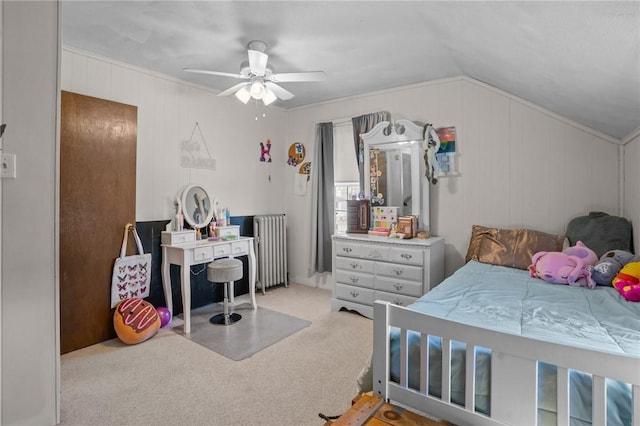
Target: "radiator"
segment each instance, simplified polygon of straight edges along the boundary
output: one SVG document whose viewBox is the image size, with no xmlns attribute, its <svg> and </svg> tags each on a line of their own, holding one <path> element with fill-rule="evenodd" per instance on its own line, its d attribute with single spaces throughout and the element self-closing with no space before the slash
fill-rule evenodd
<svg viewBox="0 0 640 426">
<path fill-rule="evenodd" d="M 288 286 L 286 234 L 286 218 L 284 214 L 278 215 L 260 215 L 254 216 L 254 235 L 256 247 L 257 273 L 257 284 L 259 284 L 264 295 L 266 288 L 281 284 Z"/>
</svg>

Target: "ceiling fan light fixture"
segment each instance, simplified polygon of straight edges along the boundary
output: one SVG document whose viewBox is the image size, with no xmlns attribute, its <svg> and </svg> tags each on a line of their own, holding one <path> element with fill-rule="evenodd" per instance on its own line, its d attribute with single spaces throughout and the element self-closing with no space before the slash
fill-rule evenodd
<svg viewBox="0 0 640 426">
<path fill-rule="evenodd" d="M 235 95 L 242 103 L 247 104 L 250 99 L 251 99 L 252 95 L 248 87 L 244 86 L 235 93 Z"/>
<path fill-rule="evenodd" d="M 277 98 L 277 97 L 269 88 L 265 88 L 264 93 L 262 100 L 265 106 L 269 105 L 274 102 Z"/>
<path fill-rule="evenodd" d="M 264 85 L 261 81 L 257 80 L 253 82 L 252 81 L 250 88 L 250 92 L 251 96 L 255 99 L 261 99 L 264 97 L 265 93 L 265 87 Z"/>
</svg>

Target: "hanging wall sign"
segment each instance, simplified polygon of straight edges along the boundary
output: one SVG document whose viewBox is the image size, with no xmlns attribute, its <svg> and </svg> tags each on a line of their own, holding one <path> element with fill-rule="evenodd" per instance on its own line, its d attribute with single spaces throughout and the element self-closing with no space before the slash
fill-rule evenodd
<svg viewBox="0 0 640 426">
<path fill-rule="evenodd" d="M 306 154 L 306 150 L 303 144 L 298 142 L 294 142 L 296 143 L 291 144 L 288 150 L 288 159 L 287 164 L 292 165 L 290 166 L 295 166 L 301 163 L 304 159 Z"/>
<path fill-rule="evenodd" d="M 216 168 L 216 164 L 215 160 L 211 155 L 208 149 L 198 122 L 196 122 L 189 140 L 182 141 L 181 146 L 181 166 L 185 168 L 191 168 L 215 170 Z"/>
</svg>

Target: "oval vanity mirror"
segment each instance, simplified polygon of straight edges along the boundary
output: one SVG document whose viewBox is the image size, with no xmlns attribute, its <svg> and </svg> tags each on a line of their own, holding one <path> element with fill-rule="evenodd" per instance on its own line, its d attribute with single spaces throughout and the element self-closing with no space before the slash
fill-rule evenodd
<svg viewBox="0 0 640 426">
<path fill-rule="evenodd" d="M 187 223 L 193 228 L 204 228 L 209 224 L 213 216 L 213 200 L 202 186 L 190 184 L 183 190 L 181 199 L 182 203 L 182 212 Z"/>
</svg>

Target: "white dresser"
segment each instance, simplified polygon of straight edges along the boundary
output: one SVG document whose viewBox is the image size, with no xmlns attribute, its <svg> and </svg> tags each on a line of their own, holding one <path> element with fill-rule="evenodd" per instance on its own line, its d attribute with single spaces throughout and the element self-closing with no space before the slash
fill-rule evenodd
<svg viewBox="0 0 640 426">
<path fill-rule="evenodd" d="M 408 305 L 440 283 L 444 277 L 444 238 L 434 237 L 426 239 L 397 239 L 359 234 L 334 235 L 332 239 L 333 251 L 333 271 L 334 284 L 332 302 L 332 310 L 336 311 L 345 308 L 356 311 L 371 319 L 373 315 L 373 302 L 378 299 L 404 306 Z"/>
</svg>

